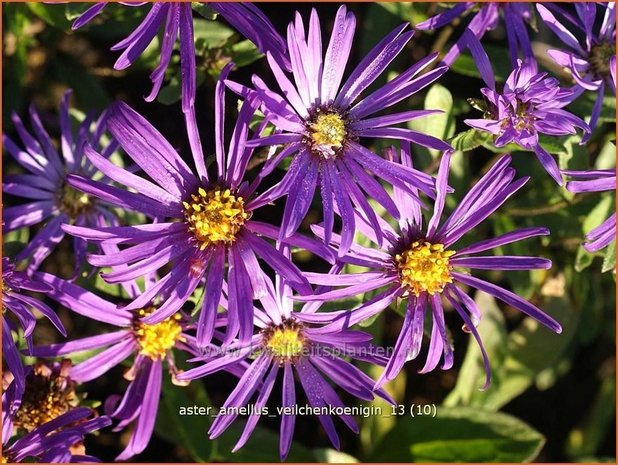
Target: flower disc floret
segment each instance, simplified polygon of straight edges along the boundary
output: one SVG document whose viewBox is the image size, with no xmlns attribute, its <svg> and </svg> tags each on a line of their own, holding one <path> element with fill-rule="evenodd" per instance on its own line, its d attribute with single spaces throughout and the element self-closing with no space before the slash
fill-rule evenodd
<svg viewBox="0 0 618 465">
<path fill-rule="evenodd" d="M 339 154 L 343 148 L 349 136 L 348 125 L 345 116 L 336 110 L 329 108 L 316 108 L 306 124 L 308 136 L 306 142 L 311 152 L 327 159 L 333 158 Z"/>
<path fill-rule="evenodd" d="M 64 184 L 60 190 L 58 196 L 58 209 L 73 219 L 74 219 L 81 215 L 89 212 L 94 207 L 94 200 L 87 194 L 79 191 L 67 184 Z"/>
<path fill-rule="evenodd" d="M 15 413 L 13 420 L 14 425 L 29 432 L 69 411 L 79 403 L 79 399 L 75 392 L 75 382 L 70 380 L 68 373 L 71 365 L 69 360 L 62 361 L 60 370 L 51 368 L 43 363 L 39 363 L 33 367 L 33 371 L 28 375 L 26 386 L 19 409 Z"/>
<path fill-rule="evenodd" d="M 136 322 L 134 332 L 139 348 L 139 353 L 150 358 L 154 361 L 160 360 L 164 358 L 169 350 L 173 348 L 178 341 L 184 341 L 182 334 L 182 327 L 179 321 L 181 318 L 181 314 L 176 314 L 171 317 L 161 322 L 154 324 L 148 324 L 140 322 Z M 140 318 L 149 315 L 154 309 L 140 309 L 138 313 Z"/>
<path fill-rule="evenodd" d="M 444 244 L 433 244 L 423 240 L 413 242 L 408 249 L 399 254 L 395 255 L 395 262 L 401 284 L 407 288 L 409 292 L 418 297 L 421 293 L 426 292 L 431 295 L 442 292 L 447 284 L 452 282 L 451 271 L 452 267 L 449 262 L 449 257 L 455 254 L 455 251 L 445 250 Z"/>
<path fill-rule="evenodd" d="M 281 362 L 293 360 L 301 355 L 306 345 L 307 340 L 304 334 L 302 325 L 290 319 L 284 319 L 282 323 L 278 325 L 272 325 L 264 329 L 262 334 L 264 347 L 277 359 Z"/>
<path fill-rule="evenodd" d="M 611 77 L 610 68 L 610 59 L 616 55 L 616 43 L 604 42 L 592 46 L 589 55 L 589 60 L 591 69 L 594 74 L 606 78 Z"/>
<path fill-rule="evenodd" d="M 190 202 L 183 202 L 185 219 L 189 226 L 189 229 L 200 243 L 201 250 L 212 244 L 221 242 L 231 244 L 235 239 L 237 234 L 250 216 L 244 209 L 244 201 L 242 197 L 233 195 L 229 189 L 218 189 L 206 190 L 200 187 L 197 194 L 192 194 Z"/>
</svg>

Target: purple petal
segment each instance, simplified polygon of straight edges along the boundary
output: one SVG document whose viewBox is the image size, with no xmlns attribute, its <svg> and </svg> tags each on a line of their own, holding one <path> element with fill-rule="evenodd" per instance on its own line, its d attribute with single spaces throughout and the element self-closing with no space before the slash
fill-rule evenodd
<svg viewBox="0 0 618 465">
<path fill-rule="evenodd" d="M 459 257 L 466 254 L 472 254 L 488 250 L 532 237 L 551 234 L 550 233 L 549 229 L 542 227 L 533 227 L 529 228 L 524 228 L 509 232 L 491 239 L 477 242 L 467 247 L 458 250 L 456 256 Z"/>
<path fill-rule="evenodd" d="M 483 291 L 495 297 L 516 308 L 527 315 L 531 317 L 550 329 L 557 333 L 561 333 L 562 329 L 559 323 L 551 317 L 543 312 L 535 306 L 513 293 L 507 290 L 486 281 L 467 275 L 457 272 L 453 272 L 453 277 L 462 283 Z"/>
<path fill-rule="evenodd" d="M 37 272 L 34 276 L 43 282 L 49 284 L 52 288 L 46 295 L 64 306 L 77 313 L 89 318 L 116 326 L 127 327 L 131 326 L 131 315 L 127 312 L 120 310 L 113 304 L 69 282 L 43 272 Z"/>
<path fill-rule="evenodd" d="M 70 373 L 71 378 L 79 383 L 86 382 L 97 378 L 105 373 L 115 366 L 119 364 L 130 356 L 137 348 L 135 340 L 131 338 L 118 343 L 100 353 L 81 362 L 73 366 Z"/>
</svg>

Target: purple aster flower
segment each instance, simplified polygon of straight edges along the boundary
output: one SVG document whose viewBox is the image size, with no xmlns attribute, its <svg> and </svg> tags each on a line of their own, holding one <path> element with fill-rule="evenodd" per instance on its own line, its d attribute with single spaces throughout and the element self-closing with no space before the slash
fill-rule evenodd
<svg viewBox="0 0 618 465">
<path fill-rule="evenodd" d="M 151 93 L 144 98 L 149 102 L 155 100 L 165 78 L 165 72 L 171 60 L 175 42 L 179 37 L 180 47 L 180 61 L 182 81 L 182 106 L 185 113 L 190 112 L 194 104 L 196 83 L 196 65 L 192 9 L 192 2 L 154 2 L 140 25 L 127 37 L 112 47 L 114 51 L 124 50 L 113 67 L 119 70 L 128 68 L 141 55 L 163 26 L 163 35 L 160 60 L 159 64 L 150 76 L 153 86 Z M 262 52 L 271 51 L 283 65 L 289 67 L 285 43 L 268 19 L 258 8 L 249 3 L 221 3 L 215 2 L 208 5 L 219 13 L 234 27 L 255 44 Z M 108 2 L 97 2 L 73 22 L 73 29 L 77 29 L 85 25 L 102 12 Z M 127 6 L 142 6 L 149 2 L 119 2 Z"/>
<path fill-rule="evenodd" d="M 96 321 L 118 327 L 115 331 L 102 333 L 95 336 L 33 348 L 33 354 L 39 357 L 50 357 L 67 356 L 88 350 L 103 350 L 73 366 L 69 374 L 71 379 L 79 383 L 85 383 L 101 376 L 126 360 L 132 358 L 132 364 L 123 377 L 131 382 L 120 401 L 119 396 L 113 396 L 106 401 L 106 411 L 111 418 L 120 420 L 114 431 L 120 431 L 135 421 L 135 426 L 127 447 L 116 459 L 124 461 L 142 452 L 149 443 L 155 424 L 161 390 L 164 363 L 165 361 L 173 381 L 178 384 L 176 377 L 179 371 L 176 367 L 173 350 L 180 350 L 194 356 L 198 354 L 195 344 L 195 338 L 186 333 L 190 327 L 184 314 L 178 313 L 158 323 L 148 324 L 141 321 L 143 317 L 153 313 L 160 301 L 164 301 L 165 295 L 158 301 L 148 302 L 141 309 L 130 311 L 118 309 L 116 305 L 85 290 L 70 282 L 45 273 L 37 273 L 38 277 L 53 289 L 48 293 L 49 297 L 76 313 Z M 144 295 L 136 283 L 132 281 L 123 285 L 130 299 L 136 300 Z M 157 285 L 152 276 L 145 276 L 146 289 Z"/>
<path fill-rule="evenodd" d="M 44 223 L 43 227 L 16 257 L 16 262 L 30 258 L 29 271 L 35 270 L 63 238 L 65 234 L 60 227 L 64 224 L 74 224 L 82 226 L 94 226 L 103 222 L 116 223 L 115 216 L 108 206 L 83 193 L 77 191 L 67 184 L 67 176 L 74 173 L 89 179 L 101 175 L 83 155 L 83 147 L 86 142 L 97 148 L 107 159 L 117 148 L 115 141 L 105 145 L 101 141 L 106 125 L 106 113 L 100 115 L 92 131 L 93 115 L 88 115 L 74 134 L 69 113 L 69 101 L 72 91 L 66 91 L 60 106 L 61 149 L 62 159 L 45 128 L 35 108 L 30 106 L 30 116 L 34 136 L 28 132 L 18 115 L 13 113 L 12 120 L 24 146 L 23 150 L 3 133 L 3 145 L 7 151 L 29 174 L 4 175 L 2 186 L 3 192 L 27 199 L 28 203 L 4 208 L 2 212 L 3 228 L 5 232 Z M 73 243 L 76 260 L 75 269 L 76 274 L 83 262 L 87 246 L 83 240 L 75 239 Z"/>
<path fill-rule="evenodd" d="M 107 416 L 93 417 L 94 410 L 87 408 L 74 408 L 48 421 L 37 426 L 20 437 L 16 437 L 14 429 L 14 416 L 16 412 L 11 406 L 17 403 L 18 396 L 16 382 L 12 381 L 2 395 L 2 463 L 38 462 L 43 463 L 99 462 L 97 458 L 86 455 L 75 455 L 72 450 L 73 447 L 82 443 L 85 435 L 96 431 L 111 424 L 111 420 Z"/>
<path fill-rule="evenodd" d="M 432 17 L 416 25 L 415 28 L 419 30 L 434 30 L 450 24 L 456 19 L 471 16 L 473 16 L 465 28 L 480 40 L 486 32 L 497 28 L 502 17 L 506 31 L 510 57 L 512 65 L 516 66 L 518 58 L 526 59 L 534 56 L 526 25 L 532 20 L 531 4 L 510 2 L 501 3 L 493 2 L 478 3 L 474 2 L 463 2 L 455 4 L 447 10 Z M 450 66 L 466 47 L 463 35 L 442 58 L 443 63 Z"/>
<path fill-rule="evenodd" d="M 31 278 L 24 272 L 16 271 L 15 266 L 8 257 L 2 257 L 2 264 L 2 355 L 8 369 L 14 378 L 15 389 L 19 396 L 24 392 L 25 384 L 24 379 L 25 375 L 23 366 L 18 349 L 13 339 L 13 332 L 17 332 L 18 326 L 22 329 L 30 353 L 32 349 L 32 334 L 36 324 L 36 318 L 32 310 L 37 310 L 51 322 L 62 335 L 67 336 L 61 321 L 53 310 L 40 300 L 24 293 L 24 291 L 31 291 L 45 293 L 51 291 L 50 286 L 35 278 Z M 18 324 L 10 319 L 8 311 L 14 318 Z"/>
<path fill-rule="evenodd" d="M 557 136 L 577 133 L 577 127 L 589 133 L 589 127 L 583 120 L 563 109 L 571 100 L 573 90 L 560 88 L 558 79 L 547 77 L 547 73 L 536 73 L 536 66 L 531 60 L 520 62 L 507 79 L 501 92 L 497 90 L 488 56 L 480 46 L 480 44 L 471 34 L 465 33 L 469 41 L 471 51 L 476 60 L 484 80 L 488 87 L 481 89 L 485 99 L 487 108 L 484 119 L 466 119 L 465 123 L 474 128 L 489 132 L 495 136 L 494 146 L 502 147 L 510 143 L 516 143 L 525 149 L 534 151 L 544 168 L 558 184 L 563 185 L 561 172 L 555 160 L 542 146 L 539 141 L 539 134 Z"/>
<path fill-rule="evenodd" d="M 592 129 L 596 126 L 601 109 L 606 86 L 616 95 L 616 21 L 615 2 L 604 3 L 592 2 L 574 2 L 576 15 L 571 14 L 562 6 L 554 5 L 550 3 L 537 4 L 537 10 L 546 24 L 570 50 L 547 50 L 550 57 L 557 63 L 570 71 L 578 90 L 573 97 L 573 99 L 586 90 L 597 92 L 597 98 L 591 116 L 589 125 Z M 601 16 L 601 22 L 597 21 L 597 16 Z"/>
<path fill-rule="evenodd" d="M 320 305 L 308 304 L 299 312 L 294 312 L 290 288 L 283 279 L 277 276 L 275 285 L 267 280 L 267 292 L 260 300 L 262 309 L 255 309 L 255 325 L 258 329 L 249 342 L 236 341 L 222 351 L 213 346 L 215 353 L 200 357 L 206 362 L 201 366 L 189 370 L 179 375 L 179 379 L 192 380 L 243 363 L 248 359 L 250 364 L 221 408 L 227 411 L 219 414 L 210 427 L 209 434 L 211 439 L 218 438 L 234 421 L 238 415 L 232 413 L 245 406 L 255 397 L 254 406 L 241 435 L 233 450 L 237 451 L 247 442 L 256 426 L 280 374 L 282 374 L 282 388 L 280 436 L 280 458 L 285 461 L 292 443 L 296 414 L 295 408 L 300 405 L 297 397 L 294 377 L 297 376 L 311 408 L 321 413 L 315 413 L 334 447 L 339 449 L 339 439 L 331 416 L 327 413 L 329 406 L 343 410 L 344 404 L 327 379 L 357 398 L 369 401 L 374 398 L 373 380 L 343 357 L 348 357 L 384 365 L 383 357 L 375 355 L 370 333 L 352 330 L 330 330 L 322 324 L 314 325 L 304 323 L 303 316 L 316 311 Z M 339 412 L 338 417 L 353 431 L 358 434 L 358 428 L 351 415 Z M 392 402 L 389 396 L 381 389 L 376 393 Z M 224 334 L 218 333 L 217 338 L 223 338 Z"/>
<path fill-rule="evenodd" d="M 128 246 L 118 253 L 91 255 L 88 260 L 93 266 L 112 267 L 112 272 L 102 274 L 108 283 L 121 283 L 157 270 L 170 263 L 173 267 L 158 283 L 125 309 L 137 310 L 160 293 L 169 298 L 143 321 L 151 324 L 163 321 L 179 309 L 201 283 L 205 283 L 205 297 L 198 324 L 197 337 L 200 345 L 206 344 L 211 338 L 225 275 L 230 288 L 230 314 L 229 337 L 233 338 L 239 330 L 242 340 L 248 340 L 252 333 L 252 299 L 265 292 L 258 256 L 274 270 L 289 279 L 295 289 L 306 294 L 312 289 L 298 268 L 260 235 L 275 238 L 279 233 L 278 228 L 250 219 L 254 210 L 273 201 L 268 191 L 254 197 L 259 182 L 248 183 L 242 180 L 253 151 L 246 143 L 251 118 L 260 102 L 254 98 L 247 99 L 240 110 L 227 155 L 223 146 L 224 96 L 223 80 L 233 65 L 229 64 L 224 70 L 216 90 L 216 154 L 217 176 L 212 179 L 207 174 L 194 120 L 188 127 L 198 173 L 197 177 L 160 133 L 141 116 L 124 103 L 116 103 L 110 108 L 109 129 L 125 151 L 153 181 L 133 174 L 114 165 L 86 145 L 86 154 L 100 170 L 114 180 L 136 191 L 132 192 L 76 176 L 70 176 L 72 185 L 90 194 L 121 206 L 141 211 L 162 220 L 153 224 L 93 229 L 72 226 L 65 229 L 70 233 L 95 242 Z M 290 239 L 290 243 L 333 260 L 335 256 L 319 242 L 297 236 Z"/>
<path fill-rule="evenodd" d="M 616 173 L 615 169 L 609 169 L 607 170 L 573 171 L 564 171 L 565 175 L 574 179 L 566 184 L 567 190 L 576 193 L 593 192 L 612 191 L 616 191 Z M 616 239 L 616 213 L 614 213 L 600 225 L 595 228 L 586 235 L 586 243 L 582 245 L 588 252 L 595 252 L 601 250 Z"/>
<path fill-rule="evenodd" d="M 267 52 L 268 61 L 281 90 L 280 94 L 269 89 L 259 77 L 254 75 L 252 80 L 255 90 L 228 81 L 228 86 L 243 96 L 258 94 L 263 103 L 263 111 L 276 129 L 276 134 L 252 141 L 251 145 L 285 145 L 283 149 L 266 163 L 264 173 L 270 172 L 286 156 L 295 155 L 286 175 L 273 191 L 273 196 L 287 195 L 280 238 L 288 237 L 296 231 L 309 209 L 316 187 L 320 189 L 328 239 L 332 230 L 334 211 L 341 215 L 343 226 L 343 243 L 340 252 L 344 253 L 352 242 L 355 229 L 353 205 L 357 206 L 376 224 L 376 215 L 367 200 L 366 193 L 394 215 L 397 210 L 381 185 L 367 171 L 394 185 L 409 189 L 414 186 L 431 195 L 434 183 L 431 177 L 421 172 L 384 160 L 359 143 L 359 138 L 370 137 L 406 140 L 437 150 L 451 150 L 449 145 L 434 137 L 394 125 L 438 112 L 433 110 L 416 111 L 412 110 L 381 116 L 374 115 L 403 100 L 438 79 L 448 68 L 442 66 L 419 76 L 420 72 L 436 58 L 435 54 L 425 58 L 383 86 L 359 100 L 359 96 L 381 75 L 412 37 L 413 31 L 404 32 L 407 23 L 395 29 L 371 50 L 341 85 L 354 37 L 355 17 L 342 5 L 337 12 L 332 34 L 324 56 L 322 50 L 320 22 L 316 11 L 312 10 L 307 36 L 300 14 L 289 26 L 287 40 L 291 59 L 293 83 L 288 78 L 275 57 Z"/>
<path fill-rule="evenodd" d="M 326 327 L 334 329 L 343 329 L 377 314 L 398 299 L 404 299 L 406 307 L 405 318 L 391 358 L 376 385 L 380 386 L 397 375 L 405 362 L 418 356 L 423 336 L 424 321 L 429 306 L 432 326 L 428 355 L 421 373 L 433 370 L 443 357 L 442 369 L 449 369 L 453 363 L 453 351 L 448 340 L 444 317 L 443 296 L 452 305 L 464 322 L 464 329 L 472 333 L 479 345 L 483 355 L 487 378 L 485 388 L 491 383 L 489 363 L 476 327 L 481 318 L 481 312 L 474 302 L 457 284 L 469 286 L 489 294 L 516 308 L 556 332 L 562 332 L 559 324 L 532 304 L 511 292 L 485 280 L 469 275 L 466 270 L 525 270 L 550 268 L 551 261 L 536 257 L 476 255 L 482 252 L 531 237 L 550 234 L 547 229 L 537 227 L 520 229 L 458 249 L 455 244 L 465 233 L 470 233 L 525 184 L 529 178 L 514 180 L 515 170 L 509 166 L 511 160 L 509 156 L 503 156 L 464 197 L 446 220 L 440 222 L 445 203 L 450 154 L 446 154 L 442 157 L 437 180 L 437 196 L 432 217 L 425 226 L 415 199 L 399 188 L 394 189 L 395 200 L 401 211 L 398 232 L 382 219 L 381 224 L 386 243 L 384 248 L 376 249 L 353 245 L 348 256 L 341 258 L 341 262 L 370 268 L 367 272 L 337 275 L 331 274 L 307 273 L 309 280 L 316 284 L 344 287 L 297 300 L 328 301 L 386 288 L 356 310 L 314 314 L 305 320 L 314 322 L 335 321 Z M 376 233 L 366 221 L 359 221 L 361 232 L 373 242 L 377 243 Z M 406 148 L 402 152 L 402 163 L 411 166 L 410 151 Z M 333 234 L 333 244 L 338 245 L 342 238 Z M 324 235 L 323 228 L 315 227 L 316 234 Z"/>
</svg>

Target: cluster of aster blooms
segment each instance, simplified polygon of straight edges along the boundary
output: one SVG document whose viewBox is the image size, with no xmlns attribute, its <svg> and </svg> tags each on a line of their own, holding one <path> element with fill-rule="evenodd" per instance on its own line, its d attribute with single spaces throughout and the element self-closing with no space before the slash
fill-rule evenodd
<svg viewBox="0 0 618 465">
<path fill-rule="evenodd" d="M 3 191 L 29 201 L 3 210 L 4 232 L 40 225 L 37 234 L 12 260 L 2 258 L 3 350 L 5 369 L 2 403 L 3 461 L 89 461 L 82 444 L 85 435 L 113 423 L 115 431 L 133 428 L 126 448 L 116 459 L 124 461 L 143 451 L 152 437 L 165 369 L 178 387 L 224 370 L 239 378 L 223 407 L 241 407 L 253 402 L 256 412 L 267 403 L 275 384 L 281 383 L 281 407 L 293 407 L 301 395 L 315 408 L 344 405 L 333 385 L 362 400 L 390 398 L 382 386 L 421 352 L 425 326 L 431 328 L 423 372 L 453 366 L 453 351 L 445 323 L 445 304 L 455 310 L 482 350 L 489 386 L 491 370 L 477 328 L 483 314 L 465 289 L 471 288 L 488 293 L 558 333 L 561 325 L 534 305 L 510 291 L 473 275 L 473 270 L 527 270 L 551 268 L 547 258 L 487 254 L 503 245 L 550 234 L 546 227 L 523 228 L 465 246 L 457 244 L 530 180 L 519 177 L 505 154 L 464 194 L 454 210 L 445 213 L 452 148 L 446 141 L 397 125 L 436 113 L 432 110 L 388 111 L 440 78 L 461 51 L 469 49 L 487 86 L 481 90 L 487 106 L 484 118 L 465 120 L 469 126 L 493 134 L 496 147 L 512 143 L 535 153 L 550 176 L 573 192 L 614 190 L 615 171 L 562 171 L 539 142 L 539 135 L 592 134 L 607 86 L 615 93 L 615 4 L 576 4 L 572 11 L 552 4 L 461 3 L 415 26 L 420 30 L 437 29 L 466 14 L 473 17 L 452 49 L 441 58 L 430 54 L 380 87 L 370 89 L 415 34 L 405 23 L 386 36 L 349 72 L 345 71 L 355 36 L 356 17 L 343 6 L 337 11 L 328 43 L 323 45 L 320 20 L 313 10 L 307 24 L 298 13 L 283 38 L 253 4 L 211 3 L 211 7 L 263 51 L 278 88 L 272 89 L 256 74 L 247 85 L 231 80 L 232 62 L 224 68 L 215 87 L 214 163 L 207 164 L 195 118 L 195 60 L 191 3 L 127 4 L 149 9 L 142 23 L 113 49 L 123 51 L 115 67 L 128 68 L 163 27 L 160 64 L 151 75 L 153 90 L 145 99 L 151 102 L 159 91 L 178 38 L 182 76 L 182 109 L 192 160 L 189 164 L 147 120 L 123 102 L 114 103 L 98 117 L 89 114 L 74 132 L 69 111 L 69 91 L 61 103 L 59 151 L 32 107 L 29 131 L 16 114 L 12 117 L 21 145 L 3 135 L 3 147 L 27 172 L 3 177 Z M 569 50 L 549 50 L 549 55 L 572 74 L 573 86 L 563 89 L 558 80 L 538 70 L 528 35 L 528 22 L 537 13 Z M 106 399 L 102 415 L 81 405 L 77 388 L 125 362 L 127 389 Z M 406 313 L 392 352 L 373 345 L 371 335 L 353 326 L 386 310 L 393 302 L 402 303 Z M 503 18 L 514 68 L 503 86 L 496 85 L 491 64 L 479 40 Z M 64 280 L 38 269 L 66 234 L 74 242 L 75 274 Z M 99 334 L 77 340 L 66 333 L 50 302 L 101 324 Z M 104 281 L 122 286 L 127 299 L 113 302 L 74 283 L 82 271 L 91 276 L 100 269 Z M 37 310 L 67 339 L 59 343 L 35 346 L 32 341 Z M 615 214 L 586 237 L 585 248 L 597 252 L 615 238 Z M 436 177 L 414 168 L 414 147 L 418 145 L 441 152 Z M 597 104 L 588 123 L 563 108 L 587 91 L 598 92 Z M 308 251 L 332 265 L 328 273 L 302 272 L 292 258 L 295 250 Z M 274 225 L 255 219 L 253 213 L 285 197 L 282 219 Z M 311 225 L 312 237 L 298 232 L 316 195 L 322 203 L 322 222 Z M 295 415 L 281 417 L 280 454 L 284 460 L 292 444 Z M 322 304 L 364 294 L 373 296 L 353 310 L 325 310 Z M 226 138 L 226 95 L 240 99 L 232 134 Z M 207 434 L 216 439 L 238 417 L 229 413 L 216 417 Z M 385 367 L 376 381 L 351 363 L 354 359 Z M 246 444 L 260 418 L 250 414 L 234 451 Z M 395 140 L 398 146 L 376 154 L 365 143 L 374 138 Z M 316 416 L 335 447 L 340 443 L 331 416 Z M 107 6 L 98 2 L 77 19 L 74 28 L 87 24 Z M 141 212 L 144 223 L 124 224 L 118 211 Z M 120 150 L 135 164 L 119 167 L 110 157 Z M 282 179 L 270 183 L 272 172 L 288 160 Z M 339 419 L 354 432 L 358 430 L 353 418 L 343 413 Z M 191 369 L 179 370 L 175 357 L 189 359 Z M 40 359 L 32 366 L 23 366 L 22 353 Z M 201 294 L 194 312 L 187 312 L 189 298 Z M 68 360 L 87 350 L 75 365 Z M 351 264 L 367 271 L 349 273 Z"/>
</svg>

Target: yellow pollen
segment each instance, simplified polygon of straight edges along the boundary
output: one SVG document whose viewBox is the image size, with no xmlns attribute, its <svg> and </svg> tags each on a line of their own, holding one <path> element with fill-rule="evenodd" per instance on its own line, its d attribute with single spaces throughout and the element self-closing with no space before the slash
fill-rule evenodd
<svg viewBox="0 0 618 465">
<path fill-rule="evenodd" d="M 181 318 L 181 314 L 176 314 L 171 317 L 159 323 L 153 324 L 148 324 L 138 321 L 135 324 L 134 333 L 140 349 L 139 353 L 150 358 L 155 361 L 164 358 L 167 352 L 175 346 L 176 342 L 186 340 L 182 335 L 182 328 L 179 322 Z M 147 308 L 139 311 L 137 315 L 141 318 L 153 312 L 154 308 Z"/>
<path fill-rule="evenodd" d="M 336 113 L 322 113 L 317 117 L 315 121 L 309 125 L 311 139 L 313 144 L 321 151 L 326 150 L 333 152 L 341 148 L 346 138 L 346 126 L 342 117 Z"/>
<path fill-rule="evenodd" d="M 80 215 L 90 210 L 93 206 L 93 202 L 88 194 L 79 191 L 73 188 L 69 184 L 64 184 L 60 192 L 58 200 L 58 208 L 63 212 L 73 219 Z"/>
<path fill-rule="evenodd" d="M 212 244 L 220 242 L 231 243 L 235 240 L 236 235 L 250 216 L 244 209 L 244 198 L 232 195 L 230 189 L 222 190 L 216 189 L 208 191 L 199 187 L 198 194 L 191 195 L 191 203 L 183 201 L 185 218 L 190 230 L 201 244 L 200 251 Z"/>
<path fill-rule="evenodd" d="M 449 262 L 449 257 L 455 254 L 456 251 L 444 250 L 444 245 L 440 244 L 433 244 L 421 240 L 413 242 L 407 250 L 402 253 L 395 256 L 395 262 L 398 271 L 401 284 L 407 288 L 411 293 L 418 297 L 421 293 L 426 292 L 431 295 L 442 292 L 446 284 L 452 282 L 452 278 L 450 273 L 452 268 Z"/>
<path fill-rule="evenodd" d="M 298 330 L 285 328 L 286 329 L 276 329 L 266 344 L 268 348 L 274 356 L 279 357 L 290 358 L 296 356 L 301 353 L 304 346 L 304 338 L 302 338 Z"/>
<path fill-rule="evenodd" d="M 303 326 L 293 320 L 285 319 L 280 325 L 268 327 L 263 331 L 263 343 L 265 347 L 273 356 L 281 361 L 288 360 L 292 360 L 301 355 L 306 345 L 306 339 L 303 333 Z"/>
</svg>

